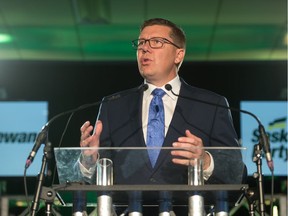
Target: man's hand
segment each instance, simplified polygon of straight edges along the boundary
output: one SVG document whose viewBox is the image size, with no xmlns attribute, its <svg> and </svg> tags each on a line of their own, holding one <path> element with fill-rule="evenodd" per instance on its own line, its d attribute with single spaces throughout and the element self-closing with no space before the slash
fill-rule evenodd
<svg viewBox="0 0 288 216">
<path fill-rule="evenodd" d="M 173 151 L 171 153 L 172 155 L 178 157 L 172 159 L 173 163 L 178 164 L 189 166 L 187 165 L 191 164 L 191 159 L 200 158 L 204 159 L 203 160 L 203 170 L 207 169 L 209 167 L 210 163 L 210 158 L 209 154 L 205 152 L 203 148 L 203 144 L 202 139 L 194 135 L 188 130 L 186 130 L 185 133 L 186 137 L 179 137 L 177 142 L 174 142 L 172 146 L 178 149 Z M 177 148 L 183 148 L 183 150 L 179 149 Z"/>
<path fill-rule="evenodd" d="M 81 135 L 80 142 L 80 146 L 83 147 L 99 147 L 100 143 L 100 137 L 102 130 L 103 126 L 101 121 L 97 121 L 95 125 L 95 129 L 92 135 L 91 134 L 93 130 L 93 127 L 89 121 L 86 121 L 82 126 L 80 129 Z M 98 149 L 92 150 L 83 150 L 82 153 L 82 161 L 84 166 L 89 164 L 95 163 L 97 160 L 97 155 L 98 157 L 97 150 Z"/>
</svg>

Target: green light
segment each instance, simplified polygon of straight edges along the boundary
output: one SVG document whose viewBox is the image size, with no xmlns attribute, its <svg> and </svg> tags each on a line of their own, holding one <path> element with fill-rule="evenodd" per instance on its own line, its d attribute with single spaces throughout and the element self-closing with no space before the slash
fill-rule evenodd
<svg viewBox="0 0 288 216">
<path fill-rule="evenodd" d="M 11 41 L 12 41 L 12 37 L 10 35 L 6 34 L 1 34 L 0 32 L 0 43 L 7 43 Z"/>
</svg>

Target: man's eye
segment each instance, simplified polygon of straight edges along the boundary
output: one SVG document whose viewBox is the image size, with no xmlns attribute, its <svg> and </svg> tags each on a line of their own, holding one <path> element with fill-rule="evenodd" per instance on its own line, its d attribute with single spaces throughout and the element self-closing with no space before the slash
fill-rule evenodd
<svg viewBox="0 0 288 216">
<path fill-rule="evenodd" d="M 139 41 L 138 42 L 138 46 L 140 46 L 144 45 L 145 41 L 143 40 Z"/>
<path fill-rule="evenodd" d="M 154 40 L 150 40 L 155 44 L 158 44 L 163 42 L 159 39 L 152 39 Z"/>
</svg>

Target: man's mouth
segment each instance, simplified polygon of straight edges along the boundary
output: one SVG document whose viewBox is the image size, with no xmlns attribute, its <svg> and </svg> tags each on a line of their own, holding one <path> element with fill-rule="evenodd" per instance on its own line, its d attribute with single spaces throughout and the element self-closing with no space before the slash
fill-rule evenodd
<svg viewBox="0 0 288 216">
<path fill-rule="evenodd" d="M 144 65 L 146 65 L 150 63 L 151 61 L 151 59 L 147 58 L 142 58 L 141 60 L 141 64 Z"/>
</svg>

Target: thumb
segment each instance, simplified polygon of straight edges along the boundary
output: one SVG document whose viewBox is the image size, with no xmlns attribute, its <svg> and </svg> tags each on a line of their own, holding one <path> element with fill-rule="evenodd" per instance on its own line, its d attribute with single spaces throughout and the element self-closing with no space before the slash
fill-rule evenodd
<svg viewBox="0 0 288 216">
<path fill-rule="evenodd" d="M 94 136 L 99 139 L 103 128 L 103 125 L 101 121 L 99 120 L 98 119 L 95 125 Z"/>
<path fill-rule="evenodd" d="M 186 130 L 185 133 L 186 136 L 189 137 L 193 137 L 194 135 L 189 131 L 191 130 Z"/>
</svg>

